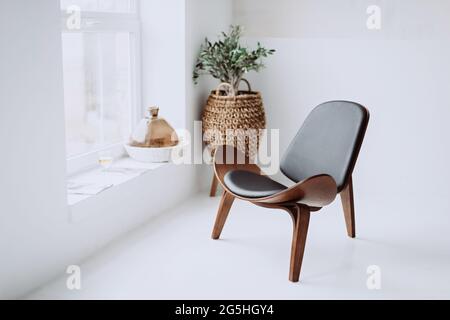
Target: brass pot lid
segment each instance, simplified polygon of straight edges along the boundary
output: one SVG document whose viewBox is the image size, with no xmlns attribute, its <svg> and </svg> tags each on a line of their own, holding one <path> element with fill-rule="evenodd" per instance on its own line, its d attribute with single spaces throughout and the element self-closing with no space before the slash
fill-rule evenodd
<svg viewBox="0 0 450 320">
<path fill-rule="evenodd" d="M 134 131 L 131 137 L 130 145 L 134 147 L 155 148 L 172 147 L 178 145 L 179 141 L 178 135 L 170 124 L 165 119 L 158 116 L 159 112 L 159 107 L 150 107 L 148 110 L 150 115 L 143 119 L 142 120 Z"/>
</svg>

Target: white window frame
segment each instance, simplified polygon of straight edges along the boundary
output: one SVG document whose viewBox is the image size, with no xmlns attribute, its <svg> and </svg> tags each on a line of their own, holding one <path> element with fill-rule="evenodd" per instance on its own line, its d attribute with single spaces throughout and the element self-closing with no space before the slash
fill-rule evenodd
<svg viewBox="0 0 450 320">
<path fill-rule="evenodd" d="M 71 14 L 63 10 L 61 11 L 62 17 L 62 33 L 71 33 L 90 32 L 99 33 L 122 32 L 130 32 L 131 36 L 130 53 L 130 98 L 131 114 L 129 126 L 131 132 L 142 117 L 143 112 L 141 84 L 142 80 L 141 71 L 141 26 L 139 14 L 139 0 L 132 0 L 130 13 L 113 13 L 101 12 L 81 11 L 81 28 L 74 30 L 67 28 L 67 21 Z M 92 151 L 72 157 L 67 157 L 67 174 L 72 175 L 78 172 L 91 169 L 98 166 L 98 156 L 100 152 L 108 152 L 115 159 L 125 156 L 124 144 L 128 141 L 124 141 L 119 143 L 110 145 L 103 148 Z"/>
</svg>

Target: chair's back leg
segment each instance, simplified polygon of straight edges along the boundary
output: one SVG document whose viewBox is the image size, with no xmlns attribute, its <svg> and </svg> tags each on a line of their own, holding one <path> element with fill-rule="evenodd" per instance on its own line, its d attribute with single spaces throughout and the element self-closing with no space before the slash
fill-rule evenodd
<svg viewBox="0 0 450 320">
<path fill-rule="evenodd" d="M 212 234 L 212 238 L 215 240 L 219 239 L 223 228 L 227 218 L 230 210 L 235 198 L 234 196 L 226 191 L 225 190 L 221 199 L 216 219 Z"/>
<path fill-rule="evenodd" d="M 352 177 L 350 177 L 347 185 L 345 189 L 340 193 L 346 224 L 347 232 L 349 237 L 354 238 L 356 237 L 355 222 L 355 214 L 354 201 L 353 192 Z"/>
<path fill-rule="evenodd" d="M 293 237 L 292 241 L 289 280 L 293 282 L 298 282 L 300 274 L 304 252 L 306 241 L 309 224 L 310 216 L 310 210 L 306 206 L 298 205 L 292 208 L 291 215 L 293 220 L 294 226 Z"/>
<path fill-rule="evenodd" d="M 218 180 L 214 172 L 213 171 L 213 176 L 211 184 L 210 193 L 210 197 L 215 197 L 216 195 L 217 190 L 219 181 Z"/>
</svg>

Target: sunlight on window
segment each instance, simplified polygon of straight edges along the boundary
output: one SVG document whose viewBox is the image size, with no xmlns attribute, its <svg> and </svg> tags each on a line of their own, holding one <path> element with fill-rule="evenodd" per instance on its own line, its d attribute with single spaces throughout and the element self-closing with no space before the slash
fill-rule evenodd
<svg viewBox="0 0 450 320">
<path fill-rule="evenodd" d="M 128 140 L 136 115 L 140 114 L 139 69 L 139 41 L 140 23 L 136 10 L 137 0 L 61 0 L 63 24 L 62 37 L 66 139 L 66 153 L 72 167 L 80 169 L 93 164 L 94 154 L 102 150 L 116 149 Z M 78 28 L 71 28 L 71 24 L 67 23 L 71 13 L 64 10 L 77 5 L 80 11 Z"/>
<path fill-rule="evenodd" d="M 130 131 L 130 53 L 130 44 L 129 33 L 68 33 L 63 35 L 63 45 L 64 87 L 66 122 L 67 156 L 71 157 L 125 141 Z"/>
</svg>

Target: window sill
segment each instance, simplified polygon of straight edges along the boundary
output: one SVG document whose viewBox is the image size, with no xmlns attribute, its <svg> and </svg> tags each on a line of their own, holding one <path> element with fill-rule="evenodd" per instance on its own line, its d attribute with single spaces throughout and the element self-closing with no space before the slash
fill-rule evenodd
<svg viewBox="0 0 450 320">
<path fill-rule="evenodd" d="M 99 168 L 94 169 L 73 175 L 68 178 L 67 197 L 69 207 L 73 207 L 77 204 L 86 200 L 97 196 L 127 182 L 137 178 L 161 167 L 168 165 L 168 163 L 144 163 L 136 161 L 128 157 L 115 161 L 111 167 L 106 170 Z"/>
</svg>

